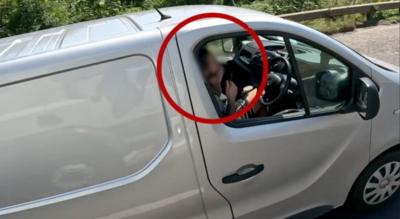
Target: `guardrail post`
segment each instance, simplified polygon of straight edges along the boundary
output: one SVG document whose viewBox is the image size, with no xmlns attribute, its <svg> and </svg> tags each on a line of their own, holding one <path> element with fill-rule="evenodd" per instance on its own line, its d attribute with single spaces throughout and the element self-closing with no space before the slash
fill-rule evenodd
<svg viewBox="0 0 400 219">
<path fill-rule="evenodd" d="M 369 9 L 369 13 L 368 11 L 366 15 L 367 16 L 367 20 L 372 20 L 376 14 L 377 10 L 378 9 L 374 6 L 372 6 L 370 10 Z"/>
</svg>

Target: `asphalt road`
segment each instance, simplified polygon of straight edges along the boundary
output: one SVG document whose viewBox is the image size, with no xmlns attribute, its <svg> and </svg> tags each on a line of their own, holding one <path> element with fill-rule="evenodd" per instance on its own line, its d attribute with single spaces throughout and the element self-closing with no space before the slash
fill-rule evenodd
<svg viewBox="0 0 400 219">
<path fill-rule="evenodd" d="M 400 29 L 399 23 L 394 25 L 384 25 L 360 29 L 352 32 L 333 35 L 333 37 L 356 50 L 369 56 L 383 60 L 391 64 L 399 66 L 400 58 L 400 35 L 399 37 Z M 384 206 L 374 211 L 363 214 L 357 213 L 344 207 L 338 208 L 317 219 L 335 219 L 339 218 L 348 219 L 400 219 L 400 193 L 396 197 Z"/>
<path fill-rule="evenodd" d="M 344 207 L 341 207 L 334 210 L 321 217 L 317 218 L 320 219 L 400 219 L 400 196 L 399 193 L 396 197 L 385 205 L 378 209 L 377 210 L 362 214 L 353 211 Z"/>
<path fill-rule="evenodd" d="M 392 64 L 399 66 L 400 64 L 400 24 L 394 24 L 390 25 L 382 25 L 364 28 L 356 29 L 355 31 L 351 32 L 336 34 L 332 35 L 332 37 L 359 52 L 368 56 L 379 59 Z"/>
</svg>

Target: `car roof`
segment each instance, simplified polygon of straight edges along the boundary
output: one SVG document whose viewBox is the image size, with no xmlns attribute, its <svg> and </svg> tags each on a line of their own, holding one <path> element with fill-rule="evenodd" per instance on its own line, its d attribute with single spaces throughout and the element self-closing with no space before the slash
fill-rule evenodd
<svg viewBox="0 0 400 219">
<path fill-rule="evenodd" d="M 133 34 L 137 34 L 148 31 L 169 26 L 173 26 L 185 19 L 196 14 L 208 12 L 216 12 L 225 13 L 239 18 L 248 15 L 257 15 L 269 17 L 275 17 L 264 13 L 248 9 L 225 6 L 203 5 L 195 5 L 191 6 L 179 6 L 159 9 L 165 14 L 172 17 L 166 20 L 160 21 L 160 14 L 155 10 L 150 10 L 127 15 L 117 16 L 63 26 L 35 32 L 0 39 L 0 63 L 3 62 L 17 59 L 23 57 L 31 56 L 70 47 L 79 46 L 99 41 L 108 40 Z"/>
<path fill-rule="evenodd" d="M 254 16 L 255 15 L 270 17 L 276 17 L 271 15 L 261 12 L 249 9 L 229 6 L 207 5 L 193 5 L 189 6 L 178 6 L 159 9 L 164 14 L 171 16 L 171 18 L 160 22 L 160 15 L 154 10 L 145 11 L 130 15 L 131 18 L 144 30 L 148 30 L 156 28 L 160 28 L 168 26 L 173 26 L 177 24 L 183 20 L 194 15 L 202 13 L 213 12 L 217 12 L 226 14 L 234 16 L 240 19 L 242 17 L 250 15 Z"/>
</svg>

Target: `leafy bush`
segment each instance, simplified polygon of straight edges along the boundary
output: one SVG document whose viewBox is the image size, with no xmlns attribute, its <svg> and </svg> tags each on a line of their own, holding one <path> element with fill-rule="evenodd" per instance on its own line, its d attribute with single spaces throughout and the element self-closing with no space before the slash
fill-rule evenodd
<svg viewBox="0 0 400 219">
<path fill-rule="evenodd" d="M 253 1 L 249 1 L 241 3 L 241 6 L 250 8 L 270 13 L 277 14 L 282 14 L 295 12 L 307 10 L 311 10 L 316 9 L 321 7 L 320 2 L 322 0 L 284 0 L 286 1 L 278 0 L 257 0 Z"/>
<path fill-rule="evenodd" d="M 0 38 L 57 26 L 104 17 L 147 9 L 164 7 L 178 5 L 203 4 L 216 4 L 233 5 L 235 1 L 237 6 L 249 8 L 275 14 L 280 14 L 330 7 L 335 7 L 341 5 L 346 5 L 380 1 L 381 0 L 277 0 L 181 0 L 0 0 Z M 399 11 L 390 13 L 392 20 L 399 20 Z M 380 13 L 380 17 L 388 17 L 389 13 Z M 329 26 L 334 26 L 334 22 L 329 21 Z M 340 20 L 340 23 L 346 23 L 348 20 Z"/>
<path fill-rule="evenodd" d="M 6 36 L 33 31 L 49 27 L 55 25 L 52 21 L 51 17 L 48 13 L 47 5 L 46 5 L 44 0 L 43 1 L 31 0 L 2 0 L 0 3 L 0 36 Z"/>
<path fill-rule="evenodd" d="M 131 12 L 158 7 L 164 7 L 176 5 L 195 4 L 214 4 L 216 0 L 132 0 L 0 0 L 0 37 L 4 37 L 38 30 L 56 26 L 99 18 L 111 16 L 123 13 Z M 228 1 L 224 0 L 218 0 L 221 4 Z"/>
</svg>

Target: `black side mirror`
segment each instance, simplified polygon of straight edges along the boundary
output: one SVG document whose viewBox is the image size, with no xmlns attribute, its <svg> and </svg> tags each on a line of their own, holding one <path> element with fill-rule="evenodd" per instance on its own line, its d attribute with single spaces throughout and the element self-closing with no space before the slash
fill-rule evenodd
<svg viewBox="0 0 400 219">
<path fill-rule="evenodd" d="M 364 78 L 360 78 L 357 84 L 356 101 L 356 106 L 358 111 L 363 119 L 368 120 L 373 118 L 378 114 L 380 105 L 379 92 L 377 87 L 374 82 L 370 79 L 366 77 L 362 77 Z"/>
</svg>

